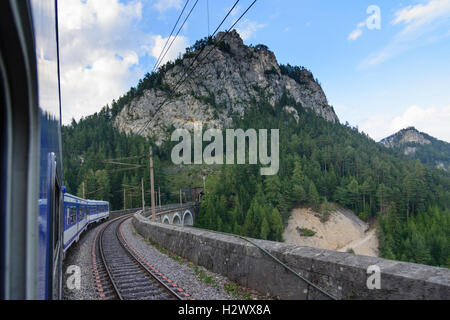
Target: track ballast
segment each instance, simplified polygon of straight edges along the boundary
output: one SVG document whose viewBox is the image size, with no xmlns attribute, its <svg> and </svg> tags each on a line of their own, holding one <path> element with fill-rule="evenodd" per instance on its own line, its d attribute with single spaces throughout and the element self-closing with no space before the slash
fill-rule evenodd
<svg viewBox="0 0 450 320">
<path fill-rule="evenodd" d="M 176 291 L 180 289 L 165 283 L 162 276 L 145 264 L 147 264 L 133 249 L 129 247 L 121 232 L 121 225 L 128 218 L 120 218 L 110 222 L 101 230 L 96 238 L 97 245 L 94 249 L 98 254 L 96 261 L 95 269 L 98 270 L 96 277 L 97 284 L 100 284 L 99 289 L 101 298 L 111 299 L 130 300 L 177 300 L 182 299 Z"/>
</svg>

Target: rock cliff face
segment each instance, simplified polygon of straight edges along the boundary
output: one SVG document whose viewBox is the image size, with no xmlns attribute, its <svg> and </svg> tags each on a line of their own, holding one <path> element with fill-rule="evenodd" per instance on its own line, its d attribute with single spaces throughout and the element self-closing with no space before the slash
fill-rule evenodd
<svg viewBox="0 0 450 320">
<path fill-rule="evenodd" d="M 298 69 L 295 78 L 281 70 L 274 54 L 264 46 L 245 46 L 237 31 L 233 31 L 228 34 L 219 33 L 214 40 L 208 43 L 197 60 L 202 62 L 192 75 L 177 88 L 176 84 L 186 75 L 186 68 L 190 66 L 200 48 L 186 54 L 169 68 L 164 68 L 160 87 L 147 90 L 140 97 L 136 98 L 126 105 L 116 118 L 115 123 L 120 131 L 154 137 L 160 142 L 167 139 L 166 129 L 171 127 L 192 129 L 195 124 L 200 123 L 207 127 L 223 128 L 232 124 L 232 114 L 245 117 L 246 109 L 250 103 L 264 100 L 274 106 L 285 93 L 297 103 L 331 122 L 339 121 L 333 109 L 329 104 L 321 86 L 315 81 L 311 72 L 305 69 Z M 170 90 L 176 90 L 172 97 L 156 115 L 149 126 L 141 130 L 152 117 L 158 107 L 169 95 Z M 296 110 L 291 106 L 285 106 L 284 110 L 296 117 Z"/>
<path fill-rule="evenodd" d="M 417 129 L 413 127 L 408 128 L 404 129 L 395 134 L 380 141 L 384 146 L 392 148 L 397 148 L 405 145 L 411 143 L 417 144 L 423 146 L 432 142 L 426 138 L 424 134 L 420 133 Z M 411 154 L 416 152 L 416 148 L 408 147 L 404 149 L 406 155 Z"/>
<path fill-rule="evenodd" d="M 443 170 L 450 171 L 450 144 L 432 137 L 425 133 L 418 131 L 415 127 L 410 127 L 400 131 L 395 134 L 380 141 L 380 143 L 389 148 L 397 149 L 409 157 L 414 159 L 418 159 L 425 164 L 433 166 Z"/>
</svg>

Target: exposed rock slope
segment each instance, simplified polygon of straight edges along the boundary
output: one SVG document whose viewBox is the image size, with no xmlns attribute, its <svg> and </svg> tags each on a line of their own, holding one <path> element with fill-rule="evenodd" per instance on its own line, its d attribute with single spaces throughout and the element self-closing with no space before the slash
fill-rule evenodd
<svg viewBox="0 0 450 320">
<path fill-rule="evenodd" d="M 413 159 L 418 159 L 424 163 L 445 170 L 450 170 L 450 144 L 432 137 L 425 133 L 419 131 L 413 127 L 409 127 L 398 132 L 380 141 L 380 143 L 389 148 L 396 149 Z"/>
<path fill-rule="evenodd" d="M 329 218 L 326 222 L 322 222 L 318 214 L 311 209 L 303 208 L 299 208 L 293 210 L 287 226 L 284 232 L 283 237 L 286 243 L 302 246 L 307 246 L 316 248 L 346 252 L 352 250 L 355 254 L 378 257 L 378 240 L 376 236 L 375 229 L 369 230 L 369 225 L 361 220 L 351 211 L 342 209 L 338 209 L 331 212 Z M 300 231 L 305 228 L 311 230 L 315 234 L 308 236 L 302 235 Z"/>
<path fill-rule="evenodd" d="M 143 95 L 133 100 L 127 105 L 123 109 L 116 118 L 116 125 L 122 132 L 131 133 L 139 133 L 143 135 L 156 137 L 160 141 L 168 138 L 164 135 L 165 129 L 171 127 L 192 129 L 195 124 L 200 122 L 209 127 L 223 128 L 229 126 L 232 120 L 231 115 L 245 116 L 246 108 L 252 103 L 264 100 L 274 106 L 285 93 L 305 108 L 310 109 L 327 120 L 338 123 L 338 119 L 332 107 L 328 104 L 327 99 L 321 87 L 315 80 L 311 72 L 303 68 L 299 70 L 296 80 L 291 76 L 283 74 L 273 52 L 269 51 L 266 46 L 245 46 L 237 31 L 233 31 L 228 34 L 219 33 L 214 40 L 208 43 L 197 60 L 202 62 L 193 75 L 185 82 L 177 88 L 174 96 L 155 117 L 150 126 L 143 130 L 144 124 L 150 120 L 156 109 L 167 97 L 185 73 L 186 68 L 191 64 L 196 54 L 201 48 L 187 53 L 175 63 L 164 69 L 160 87 L 143 91 Z M 291 105 L 284 109 L 295 117 L 297 113 L 292 111 Z"/>
<path fill-rule="evenodd" d="M 405 145 L 409 143 L 414 143 L 420 145 L 424 145 L 429 144 L 432 142 L 426 138 L 424 134 L 420 133 L 418 130 L 413 127 L 409 127 L 400 131 L 395 134 L 380 141 L 384 146 L 392 148 L 397 148 Z"/>
</svg>

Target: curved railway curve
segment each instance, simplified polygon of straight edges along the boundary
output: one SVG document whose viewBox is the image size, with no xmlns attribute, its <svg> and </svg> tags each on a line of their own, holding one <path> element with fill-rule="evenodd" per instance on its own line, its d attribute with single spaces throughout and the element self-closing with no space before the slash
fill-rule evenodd
<svg viewBox="0 0 450 320">
<path fill-rule="evenodd" d="M 190 296 L 182 289 L 177 287 L 177 285 L 165 277 L 128 244 L 122 233 L 122 224 L 130 217 L 128 216 L 117 218 L 107 223 L 103 228 L 99 230 L 95 236 L 92 247 L 92 260 L 95 279 L 100 298 L 105 299 L 134 300 L 179 300 L 188 298 Z"/>
</svg>

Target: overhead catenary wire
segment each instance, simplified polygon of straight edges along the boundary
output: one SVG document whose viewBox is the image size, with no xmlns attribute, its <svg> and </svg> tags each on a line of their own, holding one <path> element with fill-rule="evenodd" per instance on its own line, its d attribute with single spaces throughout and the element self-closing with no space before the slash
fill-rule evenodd
<svg viewBox="0 0 450 320">
<path fill-rule="evenodd" d="M 106 172 L 111 173 L 115 173 L 119 172 L 135 170 L 138 169 L 146 168 L 149 166 L 141 165 L 136 165 L 136 166 L 128 168 L 117 169 L 107 170 L 106 171 Z"/>
<path fill-rule="evenodd" d="M 124 157 L 121 158 L 109 159 L 102 161 L 105 163 L 112 161 L 128 160 L 133 159 L 137 159 L 146 157 L 148 155 L 140 155 L 136 156 Z"/>
<path fill-rule="evenodd" d="M 152 71 L 156 71 L 158 69 L 162 62 L 164 58 L 170 49 L 176 39 L 190 16 L 195 7 L 196 7 L 199 0 L 196 0 L 196 1 L 193 6 L 189 12 L 187 16 L 178 30 L 175 36 L 172 40 L 168 48 L 159 62 L 156 66 L 156 68 Z M 170 40 L 170 37 L 167 39 Z"/>
<path fill-rule="evenodd" d="M 258 0 L 254 0 L 252 3 L 241 15 L 233 24 L 228 30 L 226 30 L 218 40 L 215 40 L 213 45 L 210 49 L 205 55 L 198 63 L 198 65 L 204 61 L 215 48 L 217 48 L 217 46 L 229 33 L 242 18 L 251 8 L 256 2 Z M 187 76 L 186 79 L 192 74 L 195 72 L 195 69 L 193 69 L 192 73 Z M 233 10 L 233 9 L 234 8 L 230 9 Z M 215 33 L 217 30 L 216 28 L 216 30 Z"/>
<path fill-rule="evenodd" d="M 210 16 L 209 7 L 209 0 L 206 0 L 207 10 L 207 16 L 208 36 L 210 35 L 210 18 L 209 14 Z"/>
<path fill-rule="evenodd" d="M 139 135 L 147 128 L 149 124 L 151 124 L 156 115 L 161 109 L 172 97 L 175 93 L 179 86 L 183 83 L 193 74 L 195 70 L 199 65 L 209 54 L 213 49 L 210 50 L 196 66 L 192 70 L 190 69 L 204 50 L 206 46 L 203 46 L 200 50 L 196 55 L 189 66 L 186 68 L 187 70 L 180 79 L 175 86 L 171 91 L 168 96 L 155 110 L 152 116 L 141 128 L 137 133 Z M 237 20 L 233 24 L 226 32 L 221 38 L 220 41 L 215 41 L 214 48 L 216 47 L 218 43 L 222 40 L 225 35 L 229 33 L 231 30 L 253 6 L 258 0 L 254 0 L 251 4 Z M 237 0 L 233 6 L 211 36 L 209 38 L 213 38 L 214 36 L 228 17 L 234 9 L 240 0 Z"/>
<path fill-rule="evenodd" d="M 172 97 L 178 88 L 189 76 L 188 72 L 193 65 L 201 54 L 205 48 L 206 47 L 202 47 L 191 62 L 189 66 L 186 68 L 187 70 L 180 78 L 180 80 L 175 84 L 174 88 L 168 96 L 156 109 L 153 115 L 152 116 L 137 133 L 139 135 L 144 131 L 153 120 L 155 116 L 159 111 Z M 215 30 L 213 34 L 208 38 L 210 38 L 214 37 L 214 36 L 223 24 L 234 9 L 239 2 L 241 0 L 237 0 L 224 18 Z M 187 77 L 184 76 L 187 75 Z"/>
<path fill-rule="evenodd" d="M 138 155 L 140 156 L 122 157 L 123 158 L 110 159 L 104 160 L 103 163 L 107 164 L 116 165 L 120 165 L 128 167 L 128 168 L 105 170 L 109 173 L 113 173 L 127 171 L 139 169 L 148 167 L 145 165 L 137 164 L 122 162 L 119 161 L 122 160 L 126 160 L 141 159 L 147 157 L 147 155 Z"/>
<path fill-rule="evenodd" d="M 172 30 L 157 60 L 154 67 L 153 66 L 153 71 L 157 70 L 158 67 L 160 62 L 163 58 L 161 58 L 170 40 L 173 33 L 185 10 L 190 0 L 187 0 L 176 22 L 172 29 Z M 169 46 L 169 48 L 168 51 L 170 48 Z"/>
<path fill-rule="evenodd" d="M 99 191 L 104 189 L 104 187 L 102 187 L 98 189 L 97 190 L 86 193 L 84 194 L 87 195 L 93 194 Z"/>
</svg>

